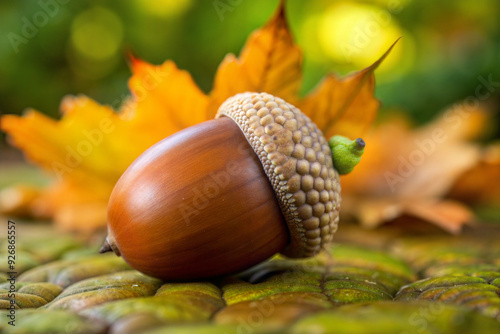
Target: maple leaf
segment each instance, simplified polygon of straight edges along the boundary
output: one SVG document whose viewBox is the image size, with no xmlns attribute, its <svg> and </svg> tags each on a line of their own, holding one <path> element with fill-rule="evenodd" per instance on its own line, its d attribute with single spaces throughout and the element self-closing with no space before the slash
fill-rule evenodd
<svg viewBox="0 0 500 334">
<path fill-rule="evenodd" d="M 106 209 L 108 198 L 115 183 L 131 162 L 150 146 L 177 131 L 212 118 L 223 101 L 229 97 L 245 91 L 266 92 L 280 97 L 298 106 L 328 135 L 335 133 L 355 138 L 363 135 L 374 120 L 379 105 L 374 96 L 374 79 L 373 72 L 389 51 L 371 66 L 341 79 L 332 74 L 328 75 L 315 90 L 304 98 L 299 97 L 302 75 L 302 55 L 299 47 L 295 45 L 286 21 L 284 2 L 282 0 L 277 11 L 267 24 L 250 35 L 238 59 L 232 54 L 227 55 L 220 65 L 215 76 L 213 90 L 207 95 L 200 90 L 188 72 L 178 69 L 173 62 L 168 60 L 161 65 L 153 65 L 132 57 L 131 66 L 133 74 L 129 82 L 131 96 L 117 112 L 84 96 L 66 97 L 61 104 L 62 117 L 60 121 L 53 120 L 36 111 L 30 110 L 23 116 L 6 115 L 1 118 L 1 129 L 7 133 L 12 144 L 22 149 L 28 159 L 57 176 L 57 180 L 49 187 L 40 192 L 37 198 L 17 196 L 26 200 L 18 202 L 20 208 L 10 201 L 9 210 L 19 212 L 21 208 L 37 217 L 52 217 L 57 224 L 67 229 L 90 230 L 106 225 Z M 22 187 L 15 190 L 22 193 Z"/>
<path fill-rule="evenodd" d="M 478 163 L 466 171 L 458 177 L 451 187 L 449 191 L 448 197 L 456 199 L 467 203 L 476 204 L 494 205 L 498 206 L 500 202 L 500 187 L 497 185 L 500 184 L 500 143 L 496 143 L 488 146 L 482 150 Z"/>
<path fill-rule="evenodd" d="M 482 192 L 482 198 L 498 198 L 498 189 L 491 185 L 500 183 L 500 154 L 498 149 L 489 148 L 487 155 L 482 147 L 469 141 L 483 132 L 488 119 L 487 113 L 483 107 L 467 110 L 461 105 L 446 111 L 433 122 L 425 126 L 413 129 L 408 121 L 399 115 L 395 116 L 373 129 L 366 139 L 368 143 L 361 162 L 351 174 L 342 177 L 343 214 L 357 218 L 364 226 L 372 228 L 388 222 L 425 222 L 433 224 L 451 233 L 459 233 L 463 225 L 474 221 L 474 214 L 464 201 L 470 198 L 471 194 Z M 446 195 L 450 193 L 455 195 L 453 199 Z"/>
<path fill-rule="evenodd" d="M 339 78 L 334 74 L 330 74 L 325 77 L 315 90 L 298 103 L 298 107 L 312 119 L 323 132 L 326 137 L 329 138 L 334 135 L 340 135 L 351 138 L 356 138 L 365 135 L 374 121 L 379 105 L 379 101 L 374 98 L 373 94 L 375 83 L 373 72 L 381 63 L 385 59 L 399 39 L 376 62 L 367 68 L 344 78 Z"/>
</svg>

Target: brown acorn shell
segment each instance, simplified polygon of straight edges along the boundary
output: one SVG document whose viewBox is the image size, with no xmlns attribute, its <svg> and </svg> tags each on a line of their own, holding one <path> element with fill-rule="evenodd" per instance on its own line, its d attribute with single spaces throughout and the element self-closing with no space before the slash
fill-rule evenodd
<svg viewBox="0 0 500 334">
<path fill-rule="evenodd" d="M 235 273 L 254 265 L 281 251 L 288 243 L 288 231 L 274 193 L 260 162 L 237 125 L 229 117 L 202 123 L 183 130 L 155 144 L 134 161 L 117 183 L 111 195 L 108 207 L 108 239 L 103 251 L 111 249 L 120 255 L 135 269 L 152 276 L 168 280 L 198 279 Z"/>
</svg>

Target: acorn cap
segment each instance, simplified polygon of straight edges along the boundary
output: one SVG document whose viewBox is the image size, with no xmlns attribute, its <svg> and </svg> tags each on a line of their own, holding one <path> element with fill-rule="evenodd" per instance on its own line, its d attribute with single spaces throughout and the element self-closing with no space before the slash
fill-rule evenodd
<svg viewBox="0 0 500 334">
<path fill-rule="evenodd" d="M 333 167 L 332 154 L 327 141 L 314 123 L 297 108 L 281 99 L 266 93 L 247 93 L 236 95 L 225 101 L 219 109 L 216 118 L 223 116 L 229 117 L 237 123 L 260 160 L 276 195 L 282 213 L 287 223 L 290 236 L 290 243 L 281 253 L 293 258 L 309 257 L 316 255 L 324 245 L 331 241 L 338 225 L 340 204 L 340 190 L 339 175 Z"/>
</svg>

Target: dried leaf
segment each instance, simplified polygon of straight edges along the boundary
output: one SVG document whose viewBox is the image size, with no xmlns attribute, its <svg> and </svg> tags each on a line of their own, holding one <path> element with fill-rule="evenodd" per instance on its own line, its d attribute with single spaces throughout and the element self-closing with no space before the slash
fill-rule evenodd
<svg viewBox="0 0 500 334">
<path fill-rule="evenodd" d="M 479 168 L 481 157 L 481 147 L 467 141 L 481 133 L 488 121 L 487 112 L 481 107 L 467 110 L 466 119 L 462 116 L 464 111 L 455 107 L 446 111 L 433 122 L 423 127 L 412 129 L 408 121 L 400 116 L 396 116 L 381 124 L 366 138 L 367 146 L 361 162 L 352 173 L 342 178 L 343 202 L 343 216 L 350 215 L 358 219 L 365 226 L 371 228 L 390 222 L 405 223 L 409 226 L 424 223 L 430 223 L 451 233 L 459 233 L 464 225 L 473 222 L 475 218 L 471 210 L 460 202 L 442 199 L 456 184 L 463 184 L 464 173 L 474 173 L 477 178 L 475 182 L 486 188 L 491 188 L 487 193 L 492 195 L 498 191 L 490 185 L 500 182 L 500 174 L 483 164 L 479 170 L 486 172 L 481 176 L 472 170 Z"/>
<path fill-rule="evenodd" d="M 368 228 L 374 228 L 382 224 L 396 221 L 402 225 L 404 223 L 412 224 L 419 223 L 431 223 L 453 234 L 458 234 L 464 225 L 469 223 L 474 220 L 474 216 L 471 210 L 464 205 L 454 201 L 434 199 L 430 198 L 426 199 L 417 198 L 404 200 L 397 198 L 383 198 L 379 199 L 373 198 L 351 197 L 346 196 L 343 202 L 345 211 L 353 213 L 355 212 L 354 216 L 359 219 L 362 225 Z M 426 228 L 419 226 L 422 231 Z M 413 226 L 407 226 L 408 229 Z"/>
<path fill-rule="evenodd" d="M 38 198 L 42 192 L 37 188 L 33 187 L 19 184 L 5 189 L 0 191 L 0 212 L 7 216 L 12 216 L 24 218 L 24 217 L 29 216 L 29 212 L 26 212 L 25 208 L 31 206 L 37 197 Z"/>
<path fill-rule="evenodd" d="M 238 93 L 249 91 L 254 92 L 266 92 L 280 97 L 293 104 L 297 99 L 300 88 L 302 77 L 301 69 L 302 61 L 301 51 L 294 43 L 285 18 L 284 0 L 282 1 L 275 16 L 262 28 L 252 33 L 241 53 L 240 57 L 236 58 L 233 54 L 228 54 L 219 66 L 214 81 L 214 88 L 210 95 L 211 99 L 207 117 L 212 118 L 221 104 L 228 98 Z"/>
<path fill-rule="evenodd" d="M 59 179 L 33 203 L 33 210 L 37 216 L 55 216 L 58 221 L 65 217 L 64 210 L 80 209 L 80 213 L 89 208 L 100 210 L 101 214 L 97 213 L 99 222 L 105 219 L 105 209 L 107 200 L 114 184 L 126 167 L 133 161 L 134 157 L 127 154 L 120 137 L 117 133 L 120 121 L 115 113 L 108 107 L 101 106 L 85 97 L 68 97 L 60 105 L 64 115 L 59 123 L 35 111 L 30 111 L 23 117 L 8 115 L 2 116 L 2 129 L 9 133 L 11 141 L 23 150 L 27 157 L 45 169 L 56 175 Z M 77 225 L 83 229 L 95 227 L 91 220 L 85 224 Z M 73 221 L 63 220 L 62 224 L 73 224 Z"/>
<path fill-rule="evenodd" d="M 188 72 L 177 68 L 174 62 L 166 61 L 161 65 L 155 66 L 138 59 L 132 58 L 132 69 L 133 75 L 129 82 L 129 86 L 133 96 L 129 106 L 123 110 L 122 118 L 127 119 L 131 130 L 142 134 L 133 139 L 141 141 L 144 134 L 148 133 L 156 138 L 147 138 L 144 143 L 139 144 L 140 149 L 150 146 L 152 142 L 156 142 L 182 129 L 207 120 L 205 113 L 208 98 L 197 86 Z"/>
<path fill-rule="evenodd" d="M 301 107 L 329 134 L 333 131 L 358 136 L 367 129 L 374 119 L 378 103 L 373 96 L 373 71 L 388 53 L 370 67 L 344 79 L 338 79 L 332 75 L 326 78 L 324 84 L 302 101 L 298 95 L 302 79 L 302 56 L 299 47 L 294 44 L 285 16 L 285 1 L 281 1 L 276 13 L 268 23 L 249 37 L 238 59 L 230 54 L 222 61 L 216 74 L 212 92 L 207 96 L 197 87 L 189 73 L 178 69 L 171 60 L 157 66 L 132 58 L 131 64 L 133 75 L 129 82 L 132 97 L 124 100 L 120 110 L 116 113 L 108 106 L 103 106 L 85 97 L 66 97 L 61 104 L 62 119 L 55 121 L 35 111 L 30 111 L 22 117 L 7 115 L 1 118 L 1 129 L 8 133 L 12 144 L 22 149 L 30 160 L 57 176 L 58 180 L 42 191 L 40 195 L 22 200 L 0 200 L 20 213 L 38 217 L 53 218 L 58 225 L 68 230 L 74 229 L 88 233 L 106 224 L 107 201 L 116 181 L 135 158 L 156 142 L 184 128 L 212 118 L 223 101 L 233 95 L 247 91 L 254 91 L 271 93 Z"/>
<path fill-rule="evenodd" d="M 469 203 L 478 203 L 496 205 L 500 202 L 500 186 L 498 186 L 500 178 L 500 144 L 494 144 L 485 148 L 481 155 L 479 162 L 461 174 L 454 182 L 449 192 L 450 197 Z"/>
<path fill-rule="evenodd" d="M 47 189 L 39 198 L 30 201 L 32 213 L 39 217 L 54 217 L 56 222 L 64 228 L 92 231 L 106 222 L 107 201 L 114 184 L 132 161 L 152 144 L 185 127 L 203 120 L 206 98 L 194 84 L 187 73 L 179 70 L 170 62 L 157 67 L 138 61 L 134 61 L 134 73 L 130 85 L 135 97 L 133 101 L 133 109 L 128 108 L 117 114 L 109 107 L 101 106 L 86 97 L 66 97 L 60 106 L 64 117 L 58 123 L 35 111 L 30 111 L 23 117 L 7 115 L 2 118 L 2 129 L 8 132 L 13 143 L 24 151 L 28 158 L 57 176 L 59 180 Z M 185 123 L 177 124 L 167 115 L 179 115 Z M 133 140 L 127 140 L 131 134 L 135 136 Z"/>
<path fill-rule="evenodd" d="M 459 233 L 462 226 L 472 221 L 474 216 L 472 212 L 465 206 L 453 201 L 441 200 L 443 201 L 417 201 L 410 203 L 406 203 L 404 210 L 404 212 L 427 221 L 430 221 L 448 232 L 455 234 Z"/>
<path fill-rule="evenodd" d="M 370 127 L 374 120 L 380 103 L 374 97 L 375 80 L 373 72 L 388 55 L 397 41 L 387 51 L 384 55 L 373 64 L 367 68 L 343 78 L 339 78 L 333 74 L 326 76 L 317 88 L 302 100 L 297 106 L 312 119 L 323 132 L 327 139 L 334 135 L 342 135 L 352 139 L 360 137 L 364 135 Z"/>
</svg>

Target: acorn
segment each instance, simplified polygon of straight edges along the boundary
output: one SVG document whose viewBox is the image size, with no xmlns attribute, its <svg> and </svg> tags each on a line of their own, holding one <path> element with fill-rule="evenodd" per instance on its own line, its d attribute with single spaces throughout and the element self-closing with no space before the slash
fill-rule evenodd
<svg viewBox="0 0 500 334">
<path fill-rule="evenodd" d="M 220 107 L 215 119 L 187 128 L 164 139 L 147 150 L 132 163 L 116 184 L 108 203 L 108 235 L 100 252 L 112 251 L 121 256 L 135 269 L 148 275 L 166 280 L 189 280 L 213 277 L 236 273 L 262 262 L 278 252 L 293 259 L 314 256 L 331 241 L 339 220 L 340 198 L 339 174 L 334 168 L 331 148 L 322 133 L 312 121 L 297 108 L 281 99 L 266 93 L 242 93 L 228 99 Z M 357 152 L 354 145 L 343 144 L 342 152 Z"/>
</svg>

